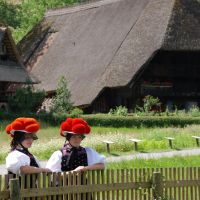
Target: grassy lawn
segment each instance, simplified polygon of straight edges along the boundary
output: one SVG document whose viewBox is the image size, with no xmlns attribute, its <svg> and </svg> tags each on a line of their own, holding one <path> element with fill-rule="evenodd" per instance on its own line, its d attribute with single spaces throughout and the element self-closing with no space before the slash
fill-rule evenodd
<svg viewBox="0 0 200 200">
<path fill-rule="evenodd" d="M 129 161 L 125 161 L 117 163 L 118 162 L 109 163 L 107 164 L 107 168 L 110 169 L 121 169 L 140 168 L 159 168 L 178 167 L 199 167 L 200 165 L 200 156 L 190 156 L 188 157 L 176 157 L 170 158 L 152 159 L 147 159 L 149 160 L 141 159 L 137 159 Z"/>
<path fill-rule="evenodd" d="M 110 140 L 116 142 L 110 146 L 111 151 L 112 155 L 121 155 L 130 154 L 134 153 L 133 147 L 133 143 L 128 139 L 135 137 L 143 140 L 139 145 L 139 152 L 150 152 L 169 151 L 170 149 L 168 142 L 164 137 L 166 136 L 175 137 L 174 146 L 175 149 L 196 148 L 195 140 L 190 136 L 195 135 L 200 135 L 200 125 L 193 125 L 183 128 L 120 128 L 92 127 L 92 133 L 86 137 L 82 143 L 83 146 L 89 146 L 95 149 L 99 152 L 109 156 L 106 152 L 106 145 L 102 141 L 103 139 Z M 59 127 L 49 127 L 43 124 L 43 127 L 38 133 L 39 140 L 35 141 L 30 151 L 37 156 L 41 160 L 47 160 L 54 151 L 60 149 L 64 143 L 65 139 L 59 136 Z M 4 163 L 5 157 L 9 151 L 9 147 L 10 137 L 4 132 L 6 121 L 0 125 L 0 143 L 1 147 L 0 154 L 0 163 Z"/>
</svg>

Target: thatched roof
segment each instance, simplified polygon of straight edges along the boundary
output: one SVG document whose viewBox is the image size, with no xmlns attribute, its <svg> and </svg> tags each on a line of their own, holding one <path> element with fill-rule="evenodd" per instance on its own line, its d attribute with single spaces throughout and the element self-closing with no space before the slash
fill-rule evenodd
<svg viewBox="0 0 200 200">
<path fill-rule="evenodd" d="M 0 63 L 0 81 L 16 83 L 31 83 L 36 81 L 36 79 L 31 78 L 30 80 L 30 77 L 25 69 L 18 65 L 1 65 Z"/>
<path fill-rule="evenodd" d="M 9 60 L 4 61 L 0 59 L 0 81 L 3 82 L 22 83 L 27 83 L 25 82 L 34 83 L 39 81 L 32 76 L 33 77 L 31 77 L 26 70 L 21 60 L 17 49 L 15 45 L 14 41 L 8 28 L 6 27 L 2 27 L 0 24 L 0 45 L 4 45 L 3 44 L 6 46 L 6 50 L 9 57 Z"/>
<path fill-rule="evenodd" d="M 38 27 L 35 27 L 33 31 L 23 40 L 19 46 L 22 52 L 24 61 L 41 82 L 37 87 L 50 91 L 55 91 L 59 77 L 63 75 L 67 78 L 69 87 L 72 94 L 72 101 L 77 105 L 88 105 L 97 97 L 104 88 L 109 87 L 120 87 L 128 85 L 138 74 L 143 67 L 159 49 L 176 50 L 195 50 L 200 49 L 200 32 L 199 27 L 200 13 L 199 15 L 200 8 L 196 0 L 103 0 L 98 2 L 57 10 L 48 11 L 45 18 Z M 29 47 L 33 51 L 27 51 Z"/>
</svg>

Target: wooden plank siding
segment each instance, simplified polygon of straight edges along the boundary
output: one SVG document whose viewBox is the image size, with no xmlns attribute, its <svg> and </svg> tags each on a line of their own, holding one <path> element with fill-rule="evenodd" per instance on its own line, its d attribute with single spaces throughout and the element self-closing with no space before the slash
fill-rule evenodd
<svg viewBox="0 0 200 200">
<path fill-rule="evenodd" d="M 187 168 L 162 168 L 126 169 L 122 169 L 98 171 L 90 171 L 82 173 L 53 173 L 45 173 L 34 175 L 23 175 L 20 179 L 20 194 L 14 196 L 21 196 L 22 200 L 29 199 L 40 199 L 63 200 L 61 199 L 70 200 L 147 200 L 158 198 L 158 194 L 163 194 L 164 199 L 171 200 L 200 200 L 200 167 L 189 167 Z M 0 199 L 9 199 L 13 194 L 8 188 L 8 180 L 17 182 L 16 178 L 0 175 Z M 12 189 L 13 187 L 13 182 L 12 183 Z"/>
</svg>

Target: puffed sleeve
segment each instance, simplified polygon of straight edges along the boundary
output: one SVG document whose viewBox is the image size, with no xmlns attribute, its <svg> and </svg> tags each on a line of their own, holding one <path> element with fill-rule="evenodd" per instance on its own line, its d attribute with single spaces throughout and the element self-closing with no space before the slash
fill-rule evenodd
<svg viewBox="0 0 200 200">
<path fill-rule="evenodd" d="M 30 158 L 26 155 L 22 153 L 17 151 L 12 151 L 14 152 L 9 153 L 7 157 L 6 158 L 6 166 L 7 170 L 15 174 L 20 174 L 20 168 L 23 166 L 29 166 L 30 164 Z"/>
<path fill-rule="evenodd" d="M 88 162 L 88 164 L 89 166 L 95 164 L 100 163 L 104 163 L 105 165 L 106 159 L 105 161 L 105 156 L 103 155 L 101 155 L 91 148 L 89 147 L 84 148 L 86 149 L 87 156 Z"/>
<path fill-rule="evenodd" d="M 50 169 L 52 172 L 61 172 L 61 165 L 62 155 L 61 151 L 55 151 L 50 158 L 47 163 L 46 168 Z"/>
</svg>

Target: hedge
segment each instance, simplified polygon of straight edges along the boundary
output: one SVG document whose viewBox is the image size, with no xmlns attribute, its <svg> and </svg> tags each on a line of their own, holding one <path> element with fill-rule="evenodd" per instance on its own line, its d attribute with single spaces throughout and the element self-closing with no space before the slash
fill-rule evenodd
<svg viewBox="0 0 200 200">
<path fill-rule="evenodd" d="M 61 114 L 47 113 L 42 113 L 38 114 L 34 113 L 4 113 L 0 113 L 0 121 L 4 120 L 9 121 L 11 121 L 19 117 L 31 117 L 35 118 L 40 121 L 43 122 L 44 122 L 53 126 L 57 126 L 58 125 L 67 118 L 70 117 L 77 117 L 75 116 L 74 116 L 66 114 Z"/>
<path fill-rule="evenodd" d="M 115 127 L 169 127 L 173 126 L 178 127 L 182 127 L 193 124 L 200 124 L 200 117 L 164 117 L 150 116 L 146 117 L 142 116 L 143 117 L 128 116 L 124 117 L 120 116 L 96 115 L 88 115 L 82 117 L 92 126 L 96 126 Z"/>
<path fill-rule="evenodd" d="M 116 127 L 169 127 L 173 126 L 178 127 L 182 127 L 193 124 L 200 124 L 200 117 L 185 117 L 165 116 L 167 117 L 161 116 L 145 116 L 147 117 L 142 116 L 138 117 L 134 116 L 111 116 L 104 114 L 92 114 L 90 115 L 82 115 L 83 118 L 92 126 Z M 34 117 L 40 121 L 43 122 L 47 123 L 53 126 L 57 126 L 68 117 L 78 117 L 70 115 L 66 114 L 61 115 L 49 113 L 39 114 L 18 114 L 4 113 L 0 113 L 0 120 L 6 120 L 10 121 L 18 117 Z"/>
</svg>

